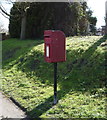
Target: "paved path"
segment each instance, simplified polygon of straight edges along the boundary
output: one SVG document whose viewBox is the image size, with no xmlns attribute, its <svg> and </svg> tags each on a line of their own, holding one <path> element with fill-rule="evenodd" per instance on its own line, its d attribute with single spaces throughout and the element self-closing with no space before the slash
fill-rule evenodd
<svg viewBox="0 0 107 120">
<path fill-rule="evenodd" d="M 0 92 L 0 120 L 3 118 L 25 118 L 26 117 L 25 113 L 21 110 L 10 100 L 1 93 L 3 92 Z"/>
</svg>

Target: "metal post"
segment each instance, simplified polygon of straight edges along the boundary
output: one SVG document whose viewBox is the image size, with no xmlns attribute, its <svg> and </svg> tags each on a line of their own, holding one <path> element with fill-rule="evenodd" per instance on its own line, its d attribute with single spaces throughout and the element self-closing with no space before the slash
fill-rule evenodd
<svg viewBox="0 0 107 120">
<path fill-rule="evenodd" d="M 57 102 L 57 63 L 54 63 L 54 104 L 58 103 Z"/>
</svg>

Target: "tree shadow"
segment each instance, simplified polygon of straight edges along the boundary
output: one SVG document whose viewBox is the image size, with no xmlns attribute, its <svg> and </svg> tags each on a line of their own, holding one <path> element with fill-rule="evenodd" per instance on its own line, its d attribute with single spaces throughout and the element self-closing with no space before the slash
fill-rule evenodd
<svg viewBox="0 0 107 120">
<path fill-rule="evenodd" d="M 27 111 L 27 115 L 31 118 L 36 118 L 34 117 L 38 118 L 44 113 L 48 110 L 52 108 L 53 106 L 54 108 L 53 100 L 54 96 L 50 96 L 49 98 L 45 99 L 45 101 L 40 104 L 32 110 L 28 112 Z M 59 100 L 66 95 L 67 92 L 69 92 L 70 88 L 69 90 L 68 88 L 66 92 L 61 90 L 57 91 L 57 96 L 58 100 Z"/>
<path fill-rule="evenodd" d="M 80 91 L 84 93 L 84 92 L 88 91 L 92 92 L 94 88 L 99 87 L 101 86 L 96 86 L 95 83 L 96 83 L 94 79 L 94 69 L 90 74 L 86 72 L 89 70 L 84 71 L 86 68 L 92 68 L 91 64 L 94 65 L 94 63 L 91 63 L 89 64 L 90 57 L 92 56 L 94 52 L 100 44 L 106 40 L 107 39 L 103 37 L 96 42 L 83 53 L 81 53 L 81 55 L 77 60 L 76 58 L 72 61 L 70 61 L 70 59 L 72 60 L 71 52 L 73 52 L 78 55 L 78 51 L 73 51 L 75 50 L 69 51 L 67 51 L 67 58 L 71 58 L 64 63 L 59 63 L 58 66 L 58 74 L 59 72 L 58 79 L 58 84 L 60 88 L 60 89 L 58 92 L 58 98 L 59 100 L 72 90 L 75 91 Z M 17 67 L 17 69 L 22 70 L 25 74 L 26 72 L 27 77 L 32 77 L 36 76 L 38 77 L 40 82 L 44 84 L 51 85 L 53 84 L 53 64 L 49 63 L 47 63 L 44 61 L 43 52 L 39 50 L 34 50 L 29 56 L 25 55 L 22 56 L 22 58 L 20 58 L 20 62 Z M 45 101 L 40 104 L 26 114 L 30 115 L 33 118 L 39 118 L 40 116 L 51 108 L 53 107 L 53 96 L 48 97 L 50 98 L 45 99 Z M 105 64 L 104 64 L 102 68 L 104 68 Z M 91 80 L 92 79 L 90 83 L 89 76 Z M 105 75 L 104 78 L 102 79 L 105 79 Z M 89 69 L 91 70 L 93 69 Z"/>
<path fill-rule="evenodd" d="M 63 88 L 61 89 L 71 87 L 71 89 L 78 91 L 87 91 L 91 90 L 90 91 L 95 88 L 101 87 L 105 85 L 105 82 L 107 78 L 106 78 L 105 70 L 106 64 L 105 60 L 101 63 L 97 63 L 95 62 L 99 62 L 95 60 L 98 59 L 99 54 L 96 54 L 94 59 L 92 58 L 93 54 L 97 48 L 97 47 L 101 45 L 101 43 L 105 42 L 107 39 L 106 37 L 103 37 L 100 39 L 91 46 L 83 53 L 81 53 L 80 57 L 76 59 L 75 59 L 67 64 L 64 65 L 66 65 L 66 69 L 63 72 L 63 75 L 65 75 L 64 79 L 62 76 L 62 79 L 59 84 L 61 84 L 61 88 Z M 69 59 L 69 57 L 71 52 L 73 52 L 78 55 L 78 51 L 70 51 L 70 52 L 69 54 L 69 50 L 67 55 Z M 105 75 L 105 76 L 100 74 L 101 72 L 101 71 L 97 71 L 100 66 L 102 69 L 102 71 Z M 95 77 L 98 78 L 96 77 L 97 75 L 100 81 L 97 81 L 94 79 Z M 102 53 L 103 56 L 105 56 L 105 53 Z M 101 77 L 103 78 L 99 78 L 99 76 Z M 91 79 L 93 80 L 89 80 L 89 78 Z M 102 86 L 98 86 L 98 84 L 100 85 Z M 65 83 L 68 82 L 68 84 Z M 90 74 L 89 72 L 90 70 Z M 95 66 L 96 65 L 98 66 Z M 95 69 L 92 69 L 93 68 Z M 66 70 L 66 73 L 65 71 Z M 61 77 L 60 78 L 61 80 Z"/>
<path fill-rule="evenodd" d="M 13 47 L 13 44 L 15 44 L 17 45 L 7 51 L 4 50 L 5 47 L 4 46 L 5 43 L 2 43 L 3 44 L 2 51 L 2 59 L 3 63 L 2 61 L 2 67 L 5 68 L 9 69 L 13 66 L 18 63 L 18 60 L 22 61 L 22 59 L 18 59 L 23 57 L 20 57 L 25 55 L 30 51 L 31 51 L 33 47 L 39 45 L 43 43 L 43 40 L 39 39 L 37 40 L 31 40 L 30 39 L 31 43 L 29 42 L 28 41 L 30 40 L 24 40 L 22 41 L 23 40 L 11 41 L 13 42 L 12 45 Z M 27 44 L 24 43 L 27 42 L 28 42 Z M 9 47 L 11 47 L 10 44 L 9 45 Z M 7 41 L 5 40 L 4 42 L 5 42 Z M 18 46 L 17 44 L 18 41 Z M 7 40 L 8 41 L 9 42 L 9 40 Z"/>
<path fill-rule="evenodd" d="M 58 63 L 58 82 L 63 89 L 64 87 L 65 89 L 66 85 L 68 86 L 68 84 L 66 84 L 67 80 L 69 82 L 71 82 L 70 78 L 72 78 L 72 82 L 76 82 L 75 81 L 75 78 L 79 83 L 76 73 L 80 75 L 80 77 L 83 77 L 82 79 L 83 79 L 85 74 L 88 71 L 84 71 L 85 67 L 89 68 L 93 67 L 94 63 L 94 61 L 90 60 L 91 57 L 96 49 L 100 44 L 106 40 L 107 39 L 103 37 L 96 42 L 83 53 L 79 53 L 79 55 L 77 50 L 67 51 L 67 58 L 69 58 L 66 62 L 60 63 Z M 47 63 L 44 61 L 43 52 L 39 50 L 34 50 L 29 56 L 25 55 L 17 61 L 21 61 L 20 62 L 17 67 L 20 71 L 21 70 L 26 73 L 27 77 L 31 77 L 36 76 L 38 77 L 41 83 L 46 83 L 44 84 L 52 85 L 53 83 L 53 63 Z M 72 57 L 71 53 L 76 53 L 74 54 L 80 57 L 78 58 L 74 58 L 76 59 L 72 60 L 73 56 Z M 76 75 L 69 75 L 73 73 Z M 83 72 L 84 73 L 80 74 L 82 70 Z M 105 64 L 103 64 L 103 67 L 105 67 Z M 87 78 L 88 74 L 88 72 L 86 76 Z M 72 84 L 71 87 L 73 86 Z M 72 83 L 74 84 L 76 83 Z M 94 76 L 94 73 L 93 74 Z"/>
</svg>

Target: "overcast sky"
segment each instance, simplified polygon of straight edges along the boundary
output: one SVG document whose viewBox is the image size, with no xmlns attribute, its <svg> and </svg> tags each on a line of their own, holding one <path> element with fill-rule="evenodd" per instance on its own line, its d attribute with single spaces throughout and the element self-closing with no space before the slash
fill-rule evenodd
<svg viewBox="0 0 107 120">
<path fill-rule="evenodd" d="M 93 16 L 97 17 L 98 22 L 97 23 L 97 28 L 101 27 L 101 26 L 105 25 L 104 16 L 105 18 L 105 1 L 107 1 L 107 0 L 87 0 L 88 6 L 93 12 Z M 2 16 L 0 12 L 0 23 L 4 24 L 4 26 L 7 30 L 8 29 L 8 25 L 9 23 L 8 19 Z M 7 4 L 6 2 L 3 3 L 2 1 L 2 4 L 5 8 L 7 12 L 9 12 L 11 7 L 13 6 L 11 4 Z"/>
<path fill-rule="evenodd" d="M 101 26 L 105 25 L 104 16 L 105 18 L 105 3 L 107 0 L 88 0 L 88 2 L 87 2 L 89 7 L 90 7 L 93 12 L 93 16 L 97 17 L 98 22 L 97 23 L 97 28 L 101 27 Z"/>
</svg>

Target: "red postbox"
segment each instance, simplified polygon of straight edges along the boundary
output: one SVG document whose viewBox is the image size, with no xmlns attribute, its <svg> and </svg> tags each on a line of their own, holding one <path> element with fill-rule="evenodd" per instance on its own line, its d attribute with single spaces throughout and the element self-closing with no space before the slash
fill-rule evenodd
<svg viewBox="0 0 107 120">
<path fill-rule="evenodd" d="M 44 31 L 44 35 L 45 47 L 44 45 L 45 51 L 44 53 L 45 57 L 45 61 L 51 63 L 59 62 L 63 62 L 66 61 L 66 57 L 65 42 L 65 38 L 66 38 L 64 33 L 62 31 L 56 30 L 46 30 Z"/>
</svg>

